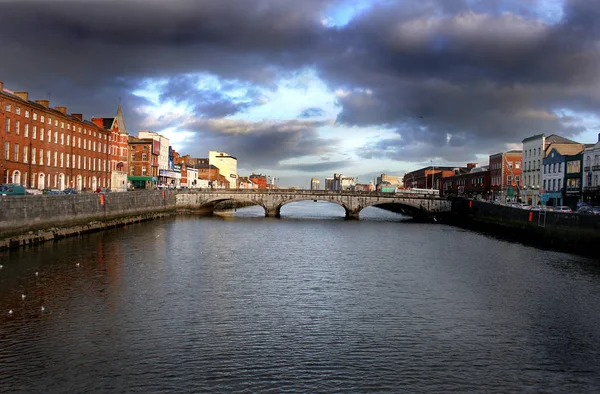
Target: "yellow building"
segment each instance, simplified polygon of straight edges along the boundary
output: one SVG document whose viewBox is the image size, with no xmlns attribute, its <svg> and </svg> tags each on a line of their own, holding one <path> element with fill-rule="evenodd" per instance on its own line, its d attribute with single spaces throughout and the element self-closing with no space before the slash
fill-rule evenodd
<svg viewBox="0 0 600 394">
<path fill-rule="evenodd" d="M 209 151 L 209 166 L 212 165 L 219 169 L 219 173 L 229 181 L 230 188 L 236 188 L 237 182 L 237 159 L 229 154 L 224 152 L 214 151 Z"/>
</svg>

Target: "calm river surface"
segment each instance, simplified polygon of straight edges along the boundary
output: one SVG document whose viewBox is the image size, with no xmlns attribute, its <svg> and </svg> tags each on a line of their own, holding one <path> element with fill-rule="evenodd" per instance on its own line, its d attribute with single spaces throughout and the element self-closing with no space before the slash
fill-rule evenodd
<svg viewBox="0 0 600 394">
<path fill-rule="evenodd" d="M 373 207 L 363 211 L 360 221 L 344 221 L 342 208 L 328 203 L 302 202 L 283 207 L 281 219 L 264 218 L 262 210 L 252 206 L 224 216 L 208 218 L 187 217 L 159 220 L 0 255 L 0 392 L 80 393 L 115 392 L 307 392 L 561 392 L 568 393 L 597 392 L 600 387 L 600 264 L 584 258 L 537 249 L 442 225 L 407 223 L 403 217 Z"/>
</svg>

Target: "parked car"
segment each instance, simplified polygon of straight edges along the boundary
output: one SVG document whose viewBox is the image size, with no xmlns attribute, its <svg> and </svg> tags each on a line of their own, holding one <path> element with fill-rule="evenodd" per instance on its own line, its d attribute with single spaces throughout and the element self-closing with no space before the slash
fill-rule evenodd
<svg viewBox="0 0 600 394">
<path fill-rule="evenodd" d="M 576 211 L 578 214 L 587 215 L 592 215 L 596 216 L 600 215 L 600 206 L 582 206 Z"/>
<path fill-rule="evenodd" d="M 558 207 L 554 207 L 554 212 L 567 213 L 571 213 L 573 212 L 571 208 L 568 206 L 556 206 Z"/>
<path fill-rule="evenodd" d="M 100 193 L 102 194 L 111 192 L 111 189 L 105 188 L 97 188 L 96 191 L 96 193 Z"/>
<path fill-rule="evenodd" d="M 26 195 L 26 192 L 25 187 L 17 184 L 3 184 L 5 185 L 0 185 L 0 195 Z"/>
<path fill-rule="evenodd" d="M 67 188 L 63 190 L 63 193 L 66 194 L 78 194 L 78 193 L 77 189 L 73 188 Z"/>
</svg>

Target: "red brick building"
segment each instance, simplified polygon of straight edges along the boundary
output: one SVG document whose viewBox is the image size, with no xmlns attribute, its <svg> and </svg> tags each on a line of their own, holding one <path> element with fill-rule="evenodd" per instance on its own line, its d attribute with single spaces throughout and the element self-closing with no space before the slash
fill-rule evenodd
<svg viewBox="0 0 600 394">
<path fill-rule="evenodd" d="M 155 187 L 158 180 L 159 172 L 159 163 L 160 141 L 149 139 L 140 139 L 129 135 L 128 141 L 129 151 L 129 180 L 133 188 L 138 189 L 151 189 Z"/>
<path fill-rule="evenodd" d="M 111 181 L 110 176 L 109 157 L 110 132 L 94 123 L 83 120 L 82 114 L 67 114 L 67 107 L 51 108 L 48 100 L 30 101 L 28 92 L 13 92 L 5 89 L 0 81 L 0 183 L 14 183 L 37 189 L 54 188 L 62 190 L 68 187 L 74 187 L 80 190 L 94 190 L 98 187 L 110 187 Z"/>
<path fill-rule="evenodd" d="M 514 199 L 518 199 L 522 177 L 522 150 L 513 150 L 511 151 L 494 154 L 489 156 L 489 166 L 491 187 L 490 191 L 494 200 L 500 200 L 504 202 L 507 198 Z"/>
<path fill-rule="evenodd" d="M 111 181 L 110 186 L 113 191 L 127 191 L 128 157 L 128 139 L 129 135 L 126 128 L 120 104 L 119 103 L 116 117 L 110 118 L 92 118 L 92 122 L 99 127 L 110 131 L 109 138 L 109 166 L 111 174 Z"/>
<path fill-rule="evenodd" d="M 446 177 L 441 180 L 441 187 L 440 194 L 444 196 L 457 196 L 474 197 L 478 196 L 489 200 L 490 182 L 490 171 L 486 168 L 478 167 L 473 163 L 469 163 L 466 169 L 461 169 L 455 172 L 453 176 Z"/>
<path fill-rule="evenodd" d="M 254 174 L 254 173 L 248 177 L 254 182 L 254 183 L 258 185 L 258 189 L 267 189 L 267 183 L 268 183 L 266 175 L 258 174 Z"/>
</svg>

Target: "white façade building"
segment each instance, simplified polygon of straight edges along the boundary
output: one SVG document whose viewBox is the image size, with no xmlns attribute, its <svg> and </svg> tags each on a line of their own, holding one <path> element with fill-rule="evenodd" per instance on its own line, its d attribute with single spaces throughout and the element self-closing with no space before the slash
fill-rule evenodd
<svg viewBox="0 0 600 394">
<path fill-rule="evenodd" d="M 543 160 L 546 154 L 546 148 L 551 144 L 579 144 L 576 142 L 554 134 L 546 137 L 543 133 L 529 137 L 525 138 L 522 142 L 522 159 L 523 163 L 522 174 L 522 179 L 521 200 L 530 205 L 538 205 L 541 201 L 540 194 L 544 192 L 542 174 L 543 176 Z"/>
<path fill-rule="evenodd" d="M 237 186 L 237 159 L 225 152 L 213 151 L 209 151 L 209 166 L 212 165 L 218 168 L 220 175 L 226 178 L 229 183 L 229 188 L 234 190 Z"/>
<path fill-rule="evenodd" d="M 598 142 L 592 146 L 586 147 L 583 154 L 583 172 L 582 176 L 583 194 L 583 201 L 600 204 L 600 133 L 598 136 Z"/>
</svg>

